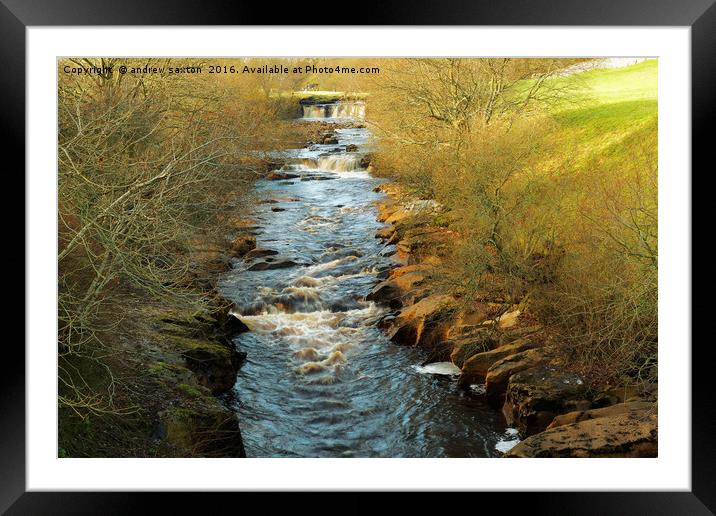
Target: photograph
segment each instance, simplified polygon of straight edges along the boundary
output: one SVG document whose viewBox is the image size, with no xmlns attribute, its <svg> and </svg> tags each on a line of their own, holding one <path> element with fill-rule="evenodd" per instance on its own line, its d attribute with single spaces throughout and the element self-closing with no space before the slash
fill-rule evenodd
<svg viewBox="0 0 716 516">
<path fill-rule="evenodd" d="M 56 459 L 106 458 L 658 458 L 659 302 L 659 56 L 487 57 L 139 57 L 56 55 L 57 256 Z"/>
</svg>

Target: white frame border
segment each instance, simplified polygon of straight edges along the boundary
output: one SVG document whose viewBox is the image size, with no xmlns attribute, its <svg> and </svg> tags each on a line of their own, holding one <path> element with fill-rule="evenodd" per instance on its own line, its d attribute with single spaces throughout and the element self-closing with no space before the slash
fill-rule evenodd
<svg viewBox="0 0 716 516">
<path fill-rule="evenodd" d="M 28 259 L 26 310 L 27 360 L 27 490 L 424 490 L 691 490 L 691 292 L 690 281 L 691 83 L 689 27 L 569 27 L 331 28 L 141 27 L 27 27 L 27 162 L 26 255 Z M 661 240 L 659 282 L 660 339 L 659 458 L 649 459 L 415 459 L 56 459 L 56 451 L 56 211 L 56 57 L 65 55 L 146 56 L 442 56 L 645 56 L 659 56 L 659 231 Z"/>
</svg>

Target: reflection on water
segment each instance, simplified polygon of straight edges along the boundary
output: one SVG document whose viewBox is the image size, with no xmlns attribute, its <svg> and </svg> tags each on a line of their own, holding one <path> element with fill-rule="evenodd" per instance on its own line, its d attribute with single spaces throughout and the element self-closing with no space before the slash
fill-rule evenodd
<svg viewBox="0 0 716 516">
<path fill-rule="evenodd" d="M 338 129 L 338 145 L 318 145 L 282 154 L 290 162 L 283 168 L 298 176 L 287 181 L 261 181 L 257 187 L 260 197 L 277 202 L 258 204 L 253 215 L 257 222 L 257 250 L 223 277 L 221 292 L 236 303 L 239 314 L 252 331 L 236 336 L 236 344 L 249 355 L 238 376 L 232 403 L 239 414 L 248 457 L 479 457 L 500 455 L 495 448 L 505 429 L 500 417 L 478 398 L 457 389 L 448 367 L 418 368 L 424 358 L 419 350 L 392 345 L 375 325 L 386 310 L 364 299 L 378 280 L 376 275 L 392 266 L 382 242 L 373 236 L 378 227 L 374 202 L 381 196 L 372 189 L 380 182 L 361 169 L 361 152 L 346 152 L 346 145 L 356 145 L 365 150 L 369 135 L 366 129 Z"/>
</svg>

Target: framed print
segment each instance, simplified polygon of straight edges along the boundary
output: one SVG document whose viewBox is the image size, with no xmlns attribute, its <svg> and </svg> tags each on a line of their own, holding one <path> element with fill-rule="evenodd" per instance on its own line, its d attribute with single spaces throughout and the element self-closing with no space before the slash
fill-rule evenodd
<svg viewBox="0 0 716 516">
<path fill-rule="evenodd" d="M 528 511 L 585 514 L 710 514 L 715 510 L 713 421 L 707 404 L 709 347 L 691 340 L 691 169 L 704 166 L 705 128 L 713 111 L 715 8 L 710 1 L 631 3 L 515 2 L 511 9 L 461 3 L 437 8 L 424 3 L 358 10 L 343 22 L 298 25 L 268 5 L 167 3 L 2 2 L 3 122 L 8 153 L 24 157 L 26 196 L 26 350 L 8 363 L 4 397 L 2 509 L 11 514 L 125 512 L 138 508 L 145 491 L 295 492 L 290 507 L 307 491 L 344 491 L 360 513 L 372 506 L 366 491 L 530 492 L 510 499 Z"/>
</svg>

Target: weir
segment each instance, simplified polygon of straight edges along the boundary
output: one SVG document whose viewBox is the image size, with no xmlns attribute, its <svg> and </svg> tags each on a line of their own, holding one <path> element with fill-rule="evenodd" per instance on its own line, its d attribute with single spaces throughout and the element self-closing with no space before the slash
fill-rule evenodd
<svg viewBox="0 0 716 516">
<path fill-rule="evenodd" d="M 365 117 L 365 102 L 361 101 L 337 101 L 329 103 L 302 104 L 303 114 L 303 119 L 308 120 L 322 120 L 326 121 L 335 120 L 363 120 Z"/>
<path fill-rule="evenodd" d="M 283 153 L 288 180 L 259 180 L 255 194 L 266 202 L 257 203 L 254 214 L 257 248 L 225 275 L 220 286 L 223 296 L 235 302 L 238 317 L 251 329 L 235 338 L 236 344 L 248 357 L 238 376 L 232 402 L 239 416 L 248 457 L 486 457 L 499 455 L 498 447 L 506 429 L 500 415 L 457 387 L 450 369 L 420 366 L 426 358 L 420 350 L 393 345 L 375 324 L 388 313 L 387 309 L 365 299 L 382 274 L 395 265 L 390 256 L 394 248 L 373 237 L 381 225 L 376 219 L 376 203 L 383 195 L 373 190 L 382 181 L 372 176 L 363 165 L 370 138 L 368 130 L 345 122 L 361 122 L 365 114 L 365 102 L 339 102 L 323 105 L 304 105 L 304 120 L 344 119 L 342 126 L 334 131 L 337 143 L 313 145 Z"/>
</svg>

